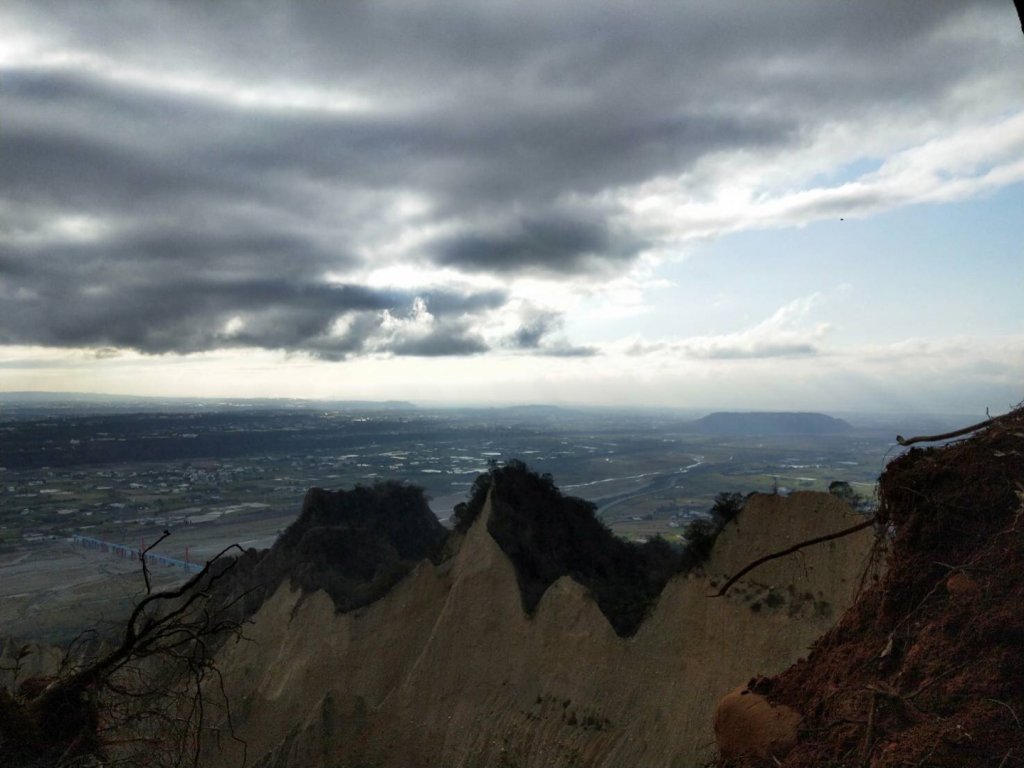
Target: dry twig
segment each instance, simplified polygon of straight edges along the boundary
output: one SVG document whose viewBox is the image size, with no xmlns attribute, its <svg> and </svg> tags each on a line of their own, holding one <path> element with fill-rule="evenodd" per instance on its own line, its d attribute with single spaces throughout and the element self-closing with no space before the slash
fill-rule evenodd
<svg viewBox="0 0 1024 768">
<path fill-rule="evenodd" d="M 837 532 L 817 537 L 797 543 L 783 550 L 766 555 L 750 563 L 728 579 L 725 583 L 713 597 L 720 597 L 725 595 L 729 589 L 741 578 L 756 568 L 770 561 L 789 555 L 807 547 L 847 536 L 872 526 L 876 522 L 877 516 L 872 517 L 855 525 Z"/>
</svg>

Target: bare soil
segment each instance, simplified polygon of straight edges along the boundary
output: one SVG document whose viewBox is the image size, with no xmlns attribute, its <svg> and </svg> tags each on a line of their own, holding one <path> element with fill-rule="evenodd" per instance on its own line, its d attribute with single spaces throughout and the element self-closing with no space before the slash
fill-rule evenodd
<svg viewBox="0 0 1024 768">
<path fill-rule="evenodd" d="M 876 547 L 889 550 L 886 575 L 864 591 L 836 627 L 818 641 L 811 656 L 774 678 L 756 681 L 755 690 L 804 714 L 799 744 L 780 761 L 747 759 L 721 765 L 811 767 L 829 766 L 1003 768 L 1024 764 L 1024 408 L 1018 410 L 968 439 L 942 447 L 912 450 L 889 465 L 881 480 L 881 516 L 886 528 Z"/>
</svg>

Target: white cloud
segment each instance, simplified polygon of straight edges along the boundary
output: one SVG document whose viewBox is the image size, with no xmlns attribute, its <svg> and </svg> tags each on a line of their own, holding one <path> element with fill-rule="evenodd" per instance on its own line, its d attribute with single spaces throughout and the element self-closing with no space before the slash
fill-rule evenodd
<svg viewBox="0 0 1024 768">
<path fill-rule="evenodd" d="M 12 69 L 29 66 L 37 70 L 74 71 L 95 76 L 112 84 L 210 100 L 243 109 L 322 112 L 328 114 L 355 114 L 369 112 L 381 107 L 380 103 L 366 94 L 337 88 L 315 87 L 288 82 L 274 83 L 256 83 L 217 77 L 185 67 L 148 67 L 115 59 L 97 52 L 62 47 L 35 37 L 22 30 L 14 29 L 9 40 L 0 45 L 0 67 Z"/>
<path fill-rule="evenodd" d="M 696 360 L 724 360 L 816 356 L 821 353 L 819 346 L 829 329 L 829 323 L 809 323 L 809 317 L 821 298 L 818 293 L 785 304 L 770 316 L 748 328 L 737 332 L 712 335 L 702 335 L 650 342 L 639 340 L 617 345 L 629 354 L 640 355 L 656 354 L 679 355 Z"/>
<path fill-rule="evenodd" d="M 858 158 L 828 151 L 827 142 L 817 141 L 804 153 L 793 151 L 786 158 L 772 157 L 771 162 L 787 166 L 791 159 L 799 165 L 801 154 L 816 156 L 815 162 L 802 165 L 806 178 L 789 180 L 797 189 L 773 189 L 773 172 L 760 173 L 767 158 L 726 156 L 708 158 L 696 189 L 692 174 L 673 179 L 657 179 L 623 192 L 622 201 L 640 228 L 656 234 L 663 247 L 693 239 L 711 237 L 745 229 L 797 226 L 821 219 L 866 216 L 905 205 L 957 201 L 1024 181 L 1024 110 L 998 120 L 967 124 L 949 135 L 938 126 L 924 125 L 909 148 L 881 154 L 889 156 L 876 170 L 842 183 L 799 188 L 825 169 L 840 167 Z M 890 142 L 909 139 L 902 130 L 890 136 Z"/>
</svg>

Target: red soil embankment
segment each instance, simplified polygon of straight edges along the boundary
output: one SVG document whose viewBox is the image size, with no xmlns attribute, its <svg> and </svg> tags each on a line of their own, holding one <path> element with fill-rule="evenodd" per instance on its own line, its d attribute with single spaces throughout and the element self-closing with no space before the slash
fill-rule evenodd
<svg viewBox="0 0 1024 768">
<path fill-rule="evenodd" d="M 1024 765 L 1024 408 L 1019 408 L 968 439 L 942 447 L 911 450 L 890 464 L 880 482 L 882 535 L 877 545 L 890 551 L 884 577 L 866 589 L 836 627 L 818 641 L 811 656 L 772 679 L 758 680 L 754 688 L 772 701 L 794 708 L 804 716 L 797 745 L 779 762 L 772 758 L 743 758 L 721 765 L 781 765 L 787 768 L 924 766 L 958 768 L 989 766 L 996 768 Z"/>
</svg>

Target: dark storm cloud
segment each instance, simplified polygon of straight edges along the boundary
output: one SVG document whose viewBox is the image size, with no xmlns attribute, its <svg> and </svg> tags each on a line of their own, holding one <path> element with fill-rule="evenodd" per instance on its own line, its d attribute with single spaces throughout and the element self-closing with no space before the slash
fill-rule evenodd
<svg viewBox="0 0 1024 768">
<path fill-rule="evenodd" d="M 540 309 L 530 309 L 525 310 L 521 324 L 512 335 L 505 340 L 505 345 L 515 349 L 539 349 L 551 334 L 561 331 L 564 324 L 564 319 L 561 313 Z"/>
<path fill-rule="evenodd" d="M 556 357 L 589 357 L 598 354 L 598 350 L 592 347 L 571 345 L 560 333 L 564 326 L 564 314 L 556 312 L 529 308 L 524 312 L 520 326 L 504 340 L 504 347 L 537 355 Z"/>
<path fill-rule="evenodd" d="M 438 103 L 413 104 L 395 114 L 341 114 L 238 107 L 195 96 L 136 86 L 121 86 L 81 73 L 22 68 L 4 72 L 4 82 L 9 84 L 5 109 L 5 181 L 31 198 L 60 202 L 101 214 L 118 205 L 142 216 L 170 202 L 173 210 L 187 205 L 214 205 L 239 197 L 291 212 L 307 200 L 301 182 L 315 179 L 350 194 L 406 189 L 422 192 L 434 205 L 436 215 L 457 216 L 472 212 L 506 215 L 510 205 L 524 210 L 527 221 L 542 228 L 558 198 L 568 193 L 598 193 L 608 187 L 640 181 L 658 171 L 685 168 L 706 152 L 729 147 L 779 143 L 793 127 L 791 122 L 774 116 L 708 116 L 701 107 L 663 109 L 661 104 L 637 104 L 635 96 L 615 106 L 590 96 L 584 103 L 507 104 L 491 95 L 474 109 L 453 111 Z M 579 219 L 601 219 L 614 212 L 597 206 L 575 212 Z"/>
<path fill-rule="evenodd" d="M 80 4 L 9 1 L 0 12 L 0 23 L 14 48 L 25 35 L 64 58 L 32 53 L 0 65 L 0 340 L 9 343 L 130 347 L 147 352 L 188 352 L 241 345 L 296 350 L 335 359 L 359 353 L 472 354 L 487 346 L 473 327 L 506 302 L 505 292 L 430 289 L 389 292 L 357 283 L 411 227 L 439 233 L 401 258 L 510 279 L 521 273 L 595 280 L 628 265 L 650 244 L 626 222 L 611 193 L 620 187 L 695 170 L 710 153 L 776 151 L 799 145 L 819 126 L 871 110 L 908 109 L 956 91 L 985 63 L 970 41 L 936 31 L 965 12 L 962 3 L 675 3 L 389 2 L 331 4 L 117 0 Z M 405 336 L 387 331 L 384 316 L 406 317 L 423 298 L 435 325 Z M 550 331 L 524 326 L 518 347 L 553 354 L 586 354 L 588 349 L 541 341 Z M 994 0 L 970 4 L 996 18 L 1013 8 Z M 410 196 L 420 203 L 404 214 L 398 202 Z"/>
<path fill-rule="evenodd" d="M 133 348 L 148 353 L 186 353 L 226 347 L 254 347 L 303 351 L 334 359 L 365 351 L 404 353 L 402 343 L 392 349 L 380 333 L 386 313 L 401 316 L 410 313 L 419 299 L 441 326 L 503 304 L 507 297 L 500 291 L 466 293 L 436 289 L 422 293 L 368 288 L 360 285 L 323 282 L 296 255 L 303 253 L 299 244 L 281 236 L 251 234 L 234 239 L 187 237 L 168 246 L 164 237 L 119 241 L 109 246 L 102 242 L 70 249 L 26 249 L 20 253 L 0 249 L 0 342 L 68 346 Z M 335 328 L 337 321 L 344 321 L 340 333 Z"/>
<path fill-rule="evenodd" d="M 244 191 L 237 171 L 233 174 L 221 158 L 232 130 L 229 112 L 204 103 L 131 87 L 118 88 L 113 84 L 79 72 L 21 69 L 2 71 L 5 103 L 4 132 L 0 146 L 5 161 L 4 188 L 13 187 L 39 203 L 105 213 L 114 207 L 128 207 L 127 213 L 150 213 L 152 202 L 174 202 L 175 209 L 188 204 L 191 195 L 217 198 Z"/>
<path fill-rule="evenodd" d="M 427 290 L 420 294 L 430 312 L 435 315 L 471 314 L 498 308 L 505 304 L 508 298 L 505 292 L 497 290 L 484 291 L 473 293 L 458 293 L 449 291 Z"/>
<path fill-rule="evenodd" d="M 497 272 L 521 272 L 533 270 L 568 273 L 586 272 L 600 267 L 603 262 L 627 262 L 643 245 L 638 238 L 619 235 L 610 231 L 606 221 L 591 215 L 585 216 L 569 214 L 545 213 L 516 220 L 492 229 L 472 230 L 437 243 L 435 257 L 440 264 L 474 271 Z"/>
<path fill-rule="evenodd" d="M 520 349 L 535 349 L 539 347 L 544 337 L 553 331 L 561 329 L 562 321 L 562 316 L 555 312 L 537 312 L 526 320 L 522 324 L 507 340 L 507 344 L 513 348 Z"/>
<path fill-rule="evenodd" d="M 86 215 L 113 222 L 112 231 L 85 240 L 54 235 L 0 242 L 0 336 L 4 342 L 68 346 L 112 345 L 153 353 L 185 353 L 217 348 L 246 346 L 303 351 L 333 360 L 368 351 L 401 354 L 458 354 L 482 351 L 482 340 L 463 329 L 457 333 L 443 323 L 447 316 L 477 315 L 505 304 L 504 291 L 391 291 L 327 282 L 324 276 L 360 265 L 343 230 L 302 215 L 311 198 L 269 166 L 248 156 L 267 134 L 283 130 L 273 113 L 258 119 L 209 103 L 98 84 L 81 76 L 16 72 L 10 77 L 14 102 L 0 147 L 5 153 L 4 193 L 35 204 L 36 217 L 19 216 L 23 227 L 44 231 L 61 215 Z M 424 339 L 381 339 L 382 313 L 405 314 L 420 297 L 442 326 Z M 291 166 L 275 158 L 282 175 L 304 170 L 298 159 Z M 244 151 L 234 147 L 238 132 L 249 132 L 252 141 Z M 59 120 L 49 114 L 60 99 L 66 100 Z M 340 335 L 332 330 L 339 318 L 346 321 Z M 315 134 L 315 120 L 304 135 Z"/>
<path fill-rule="evenodd" d="M 472 355 L 487 351 L 488 347 L 481 337 L 471 332 L 462 322 L 438 325 L 425 335 L 405 338 L 392 345 L 391 350 L 396 355 L 431 357 L 454 355 Z"/>
</svg>

